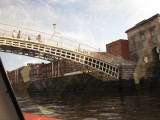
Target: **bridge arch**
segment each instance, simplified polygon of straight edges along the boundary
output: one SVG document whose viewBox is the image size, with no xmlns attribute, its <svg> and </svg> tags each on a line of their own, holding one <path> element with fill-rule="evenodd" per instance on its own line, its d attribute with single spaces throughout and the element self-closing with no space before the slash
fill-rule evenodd
<svg viewBox="0 0 160 120">
<path fill-rule="evenodd" d="M 106 54 L 105 56 L 101 56 L 93 48 L 67 39 L 60 36 L 54 35 L 54 36 L 50 34 L 43 32 L 14 26 L 0 23 L 0 51 L 3 52 L 8 52 L 22 55 L 29 56 L 46 60 L 51 61 L 56 58 L 65 59 L 69 60 L 80 65 L 86 66 L 92 69 L 92 73 L 97 77 L 101 79 L 107 79 L 105 80 L 112 79 L 118 79 L 119 77 L 119 70 L 115 63 L 112 62 L 115 61 L 111 59 L 110 55 L 106 57 Z M 20 30 L 22 34 L 16 37 L 13 37 L 13 30 L 19 31 Z M 36 36 L 39 35 L 39 37 Z"/>
<path fill-rule="evenodd" d="M 72 51 L 65 49 L 39 43 L 34 42 L 30 41 L 26 41 L 18 39 L 4 37 L 0 37 L 0 51 L 4 52 L 8 52 L 16 54 L 24 55 L 42 59 L 46 60 L 51 61 L 56 58 L 61 58 L 65 59 L 70 60 L 79 64 L 80 64 L 91 67 L 94 70 L 98 71 L 97 73 L 99 78 L 104 79 L 104 78 L 107 79 L 118 79 L 119 75 L 119 71 L 117 67 L 103 61 L 84 54 Z"/>
</svg>

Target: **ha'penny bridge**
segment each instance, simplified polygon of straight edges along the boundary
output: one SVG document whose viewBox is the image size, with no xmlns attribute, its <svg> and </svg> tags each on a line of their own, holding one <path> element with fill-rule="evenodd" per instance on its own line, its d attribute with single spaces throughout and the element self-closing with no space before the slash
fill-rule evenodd
<svg viewBox="0 0 160 120">
<path fill-rule="evenodd" d="M 15 54 L 23 55 L 37 58 L 49 61 L 53 61 L 55 59 L 65 59 L 70 61 L 77 66 L 83 67 L 84 69 L 88 69 L 87 73 L 105 81 L 116 80 L 118 80 L 120 72 L 119 71 L 119 64 L 123 64 L 129 62 L 121 58 L 113 56 L 107 53 L 105 55 L 100 53 L 99 49 L 94 48 L 80 43 L 63 37 L 59 34 L 50 34 L 43 32 L 35 30 L 19 27 L 0 23 L 0 52 L 7 52 Z M 18 31 L 20 31 L 20 34 L 18 34 Z"/>
</svg>

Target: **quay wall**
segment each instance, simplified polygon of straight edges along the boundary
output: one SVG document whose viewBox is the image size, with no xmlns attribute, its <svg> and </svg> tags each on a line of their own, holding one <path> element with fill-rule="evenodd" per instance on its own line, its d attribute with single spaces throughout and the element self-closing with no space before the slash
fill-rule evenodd
<svg viewBox="0 0 160 120">
<path fill-rule="evenodd" d="M 74 75 L 60 77 L 52 78 L 44 80 L 36 81 L 31 84 L 30 85 L 28 88 L 29 91 L 45 91 L 62 92 L 98 92 L 104 92 L 106 91 L 117 92 L 121 89 L 131 89 L 135 88 L 135 85 L 132 79 L 128 80 L 121 79 L 121 80 L 107 82 L 103 82 L 103 80 L 98 79 L 88 74 L 84 73 L 80 74 Z"/>
<path fill-rule="evenodd" d="M 140 79 L 139 80 L 139 85 L 136 85 L 134 80 L 134 76 L 133 75 L 137 66 L 120 66 L 119 69 L 121 74 L 120 75 L 119 80 L 115 81 L 105 82 L 102 80 L 96 78 L 86 73 L 79 74 L 52 78 L 34 81 L 32 81 L 24 83 L 18 83 L 13 85 L 13 87 L 16 91 L 26 89 L 30 91 L 50 91 L 59 92 L 66 91 L 70 92 L 70 91 L 74 92 L 81 91 L 118 91 L 121 89 L 135 89 L 136 86 L 151 88 L 160 87 L 160 69 L 159 71 L 160 66 L 160 62 L 159 61 L 157 62 L 153 62 L 148 64 L 144 66 L 138 66 L 139 68 L 139 75 L 138 73 Z"/>
<path fill-rule="evenodd" d="M 134 89 L 135 87 L 135 82 L 133 76 L 134 71 L 135 69 L 135 65 L 121 65 L 123 66 L 119 66 L 120 75 L 119 76 L 119 81 L 118 79 L 120 88 L 127 88 Z"/>
</svg>

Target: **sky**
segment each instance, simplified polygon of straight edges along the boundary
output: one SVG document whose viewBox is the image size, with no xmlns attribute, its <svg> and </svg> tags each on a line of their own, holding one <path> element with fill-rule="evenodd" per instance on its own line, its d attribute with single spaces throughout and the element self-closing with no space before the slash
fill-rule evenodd
<svg viewBox="0 0 160 120">
<path fill-rule="evenodd" d="M 99 49 L 99 47 L 101 51 L 105 51 L 106 49 L 105 45 L 113 41 L 120 39 L 127 39 L 127 35 L 125 31 L 132 27 L 137 23 L 154 15 L 160 12 L 160 0 L 0 0 L 0 23 L 4 23 L 17 26 L 29 28 L 46 32 L 53 34 L 53 24 L 56 24 L 56 31 L 60 32 L 63 37 L 70 38 L 81 43 L 83 43 Z M 15 55 L 8 53 L 4 53 L 0 52 L 0 56 L 3 62 L 6 69 L 9 70 L 25 65 L 30 62 L 34 63 L 38 62 L 42 62 L 42 60 L 37 59 L 29 57 L 19 55 Z"/>
</svg>

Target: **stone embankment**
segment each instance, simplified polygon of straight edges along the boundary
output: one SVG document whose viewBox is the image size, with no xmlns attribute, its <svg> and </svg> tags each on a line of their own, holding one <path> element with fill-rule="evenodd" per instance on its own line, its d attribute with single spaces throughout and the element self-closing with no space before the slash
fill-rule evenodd
<svg viewBox="0 0 160 120">
<path fill-rule="evenodd" d="M 158 60 L 157 62 L 153 62 L 149 64 L 145 65 L 147 66 L 142 67 L 142 70 L 140 71 L 144 71 L 141 73 L 140 86 L 150 88 L 148 89 L 152 89 L 159 88 L 160 86 L 160 63 Z"/>
<path fill-rule="evenodd" d="M 134 80 L 133 75 L 135 68 L 135 66 L 133 65 L 122 65 L 124 66 L 120 66 L 119 69 L 120 70 L 119 83 L 120 88 L 127 88 L 134 89 L 135 88 L 135 84 Z"/>
<path fill-rule="evenodd" d="M 88 74 L 84 73 L 83 73 L 81 74 L 80 74 L 68 76 L 61 77 L 57 78 L 49 79 L 44 82 L 45 87 L 49 90 L 52 91 L 66 91 L 70 92 L 75 91 L 73 92 L 82 91 L 103 91 L 112 90 L 114 88 L 118 89 L 119 85 L 118 87 L 118 82 L 110 82 L 108 83 L 96 78 Z"/>
<path fill-rule="evenodd" d="M 79 74 L 53 78 L 40 80 L 23 83 L 22 82 L 15 84 L 12 85 L 15 91 L 19 91 L 23 92 L 24 90 L 35 91 L 44 91 L 63 92 L 77 92 L 81 91 L 90 92 L 98 92 L 113 91 L 111 92 L 117 91 L 117 92 L 122 89 L 126 90 L 127 89 L 135 89 L 136 87 L 133 77 L 133 73 L 135 72 L 135 68 L 138 66 L 121 66 L 120 69 L 120 75 L 119 80 L 111 82 L 103 82 L 103 81 L 92 76 L 86 73 Z M 160 66 L 160 62 L 153 62 L 155 63 L 151 63 L 144 66 L 138 67 L 140 68 L 137 75 L 139 75 L 140 80 L 139 85 L 140 83 L 140 87 L 146 87 L 150 89 L 159 88 L 160 86 L 160 69 L 159 71 Z"/>
<path fill-rule="evenodd" d="M 103 82 L 103 81 L 92 76 L 88 74 L 84 73 L 80 74 L 61 77 L 51 78 L 49 79 L 36 81 L 30 84 L 30 85 L 28 88 L 29 91 L 45 91 L 62 92 L 84 92 L 82 91 L 89 92 L 98 92 L 113 91 L 111 92 L 117 91 L 117 93 L 120 89 L 121 88 L 135 88 L 135 85 L 133 80 L 132 79 L 128 80 L 125 80 L 123 79 L 111 82 Z"/>
</svg>

